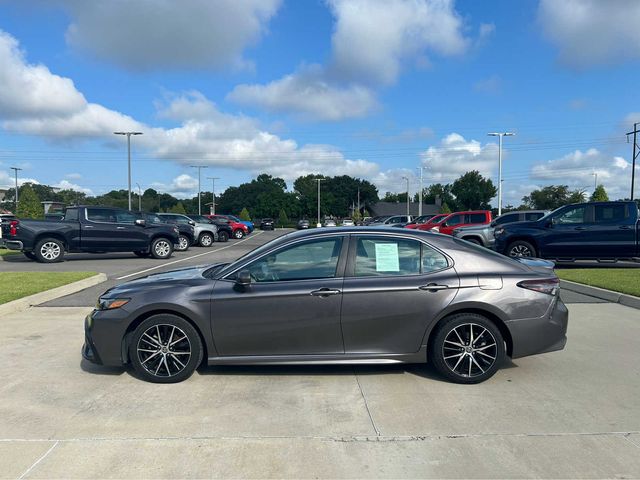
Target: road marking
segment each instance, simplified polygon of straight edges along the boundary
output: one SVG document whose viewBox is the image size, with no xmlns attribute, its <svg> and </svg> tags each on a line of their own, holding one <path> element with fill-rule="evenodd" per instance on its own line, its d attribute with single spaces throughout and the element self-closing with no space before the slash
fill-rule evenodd
<svg viewBox="0 0 640 480">
<path fill-rule="evenodd" d="M 153 267 L 136 272 L 123 276 L 115 278 L 117 280 L 122 280 L 128 278 L 148 272 L 171 265 L 175 264 L 206 255 L 220 251 L 237 245 L 257 236 L 261 235 L 265 231 L 260 231 L 251 236 L 239 241 L 235 241 L 231 244 L 217 249 L 208 251 L 203 253 L 180 259 Z"/>
<path fill-rule="evenodd" d="M 18 476 L 18 480 L 22 479 L 35 467 L 51 453 L 59 443 L 59 441 L 56 441 L 52 446 L 25 471 L 23 473 L 19 478 Z"/>
</svg>

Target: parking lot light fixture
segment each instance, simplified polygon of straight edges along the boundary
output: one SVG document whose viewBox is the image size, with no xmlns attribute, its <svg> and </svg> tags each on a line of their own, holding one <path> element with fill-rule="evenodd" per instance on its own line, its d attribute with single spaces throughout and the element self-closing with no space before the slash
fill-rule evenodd
<svg viewBox="0 0 640 480">
<path fill-rule="evenodd" d="M 489 136 L 499 136 L 499 161 L 498 198 L 498 216 L 502 215 L 501 214 L 502 206 L 502 145 L 504 136 L 513 136 L 516 134 L 512 132 L 493 132 L 486 134 Z"/>
<path fill-rule="evenodd" d="M 321 204 L 320 195 L 320 183 L 321 181 L 325 181 L 327 179 L 321 178 L 317 178 L 315 179 L 318 183 L 317 184 L 317 227 L 321 227 L 322 226 L 320 220 L 320 208 Z"/>
<path fill-rule="evenodd" d="M 142 132 L 129 132 L 120 131 L 116 132 L 112 132 L 116 135 L 127 135 L 128 159 L 128 209 L 131 210 L 132 208 L 132 204 L 131 181 L 131 146 L 130 137 L 133 135 L 142 135 Z"/>
<path fill-rule="evenodd" d="M 16 167 L 10 167 L 10 169 L 14 170 L 15 176 L 15 186 L 14 205 L 15 213 L 17 216 L 18 200 L 18 172 L 22 170 L 22 168 Z"/>
<path fill-rule="evenodd" d="M 203 168 L 207 168 L 207 166 L 201 165 L 193 165 L 190 167 L 199 169 L 198 170 L 198 215 L 201 215 L 201 171 Z"/>
<path fill-rule="evenodd" d="M 407 216 L 411 215 L 410 214 L 410 207 L 409 188 L 409 178 L 410 177 L 406 176 L 401 177 L 406 180 L 407 186 L 406 192 L 407 196 Z"/>
<path fill-rule="evenodd" d="M 215 215 L 215 180 L 220 179 L 220 177 L 208 177 L 206 178 L 212 180 L 212 200 L 211 209 L 210 211 L 211 215 Z"/>
</svg>

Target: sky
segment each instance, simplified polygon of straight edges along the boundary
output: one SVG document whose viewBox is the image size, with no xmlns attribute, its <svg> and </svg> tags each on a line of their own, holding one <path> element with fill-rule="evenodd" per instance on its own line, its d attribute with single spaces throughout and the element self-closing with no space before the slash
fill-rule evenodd
<svg viewBox="0 0 640 480">
<path fill-rule="evenodd" d="M 640 120 L 638 84 L 640 57 L 640 2 L 636 0 L 199 0 L 152 0 L 93 2 L 78 0 L 0 0 L 0 189 L 13 186 L 13 167 L 20 167 L 19 179 L 96 194 L 127 187 L 126 137 L 112 135 L 116 131 L 138 131 L 144 134 L 132 138 L 132 188 L 152 188 L 181 197 L 192 197 L 199 187 L 195 165 L 202 165 L 202 190 L 211 191 L 211 177 L 216 177 L 216 193 L 265 173 L 284 178 L 291 189 L 293 180 L 303 174 L 350 175 L 373 181 L 381 193 L 405 191 L 408 176 L 412 193 L 419 188 L 419 167 L 423 167 L 423 183 L 451 182 L 466 171 L 477 170 L 498 184 L 498 146 L 488 132 L 514 132 L 515 136 L 505 138 L 503 153 L 503 205 L 518 205 L 523 195 L 548 184 L 564 184 L 592 193 L 596 177 L 614 199 L 629 197 L 632 147 L 625 134 Z"/>
</svg>

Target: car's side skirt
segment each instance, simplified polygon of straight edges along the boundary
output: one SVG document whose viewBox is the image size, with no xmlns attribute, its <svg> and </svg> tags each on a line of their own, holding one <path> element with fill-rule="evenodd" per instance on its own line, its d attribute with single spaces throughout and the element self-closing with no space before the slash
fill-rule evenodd
<svg viewBox="0 0 640 480">
<path fill-rule="evenodd" d="M 267 365 L 298 364 L 304 365 L 313 364 L 387 364 L 410 363 L 425 363 L 427 358 L 426 353 L 426 348 L 423 348 L 417 352 L 405 354 L 347 354 L 325 355 L 288 355 L 266 356 L 224 356 L 208 357 L 208 365 L 248 365 L 263 364 Z"/>
</svg>

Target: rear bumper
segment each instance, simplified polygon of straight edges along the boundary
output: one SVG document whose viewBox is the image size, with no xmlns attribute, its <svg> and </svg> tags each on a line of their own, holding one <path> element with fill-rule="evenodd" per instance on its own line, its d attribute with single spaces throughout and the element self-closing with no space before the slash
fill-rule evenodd
<svg viewBox="0 0 640 480">
<path fill-rule="evenodd" d="M 543 353 L 555 351 L 563 349 L 567 341 L 566 335 L 568 323 L 568 311 L 561 299 L 557 297 L 550 307 L 548 312 L 544 316 L 537 318 L 513 320 L 505 322 L 510 332 L 513 342 L 513 347 L 512 358 L 518 358 Z"/>
<path fill-rule="evenodd" d="M 4 245 L 7 249 L 14 250 L 23 250 L 23 243 L 22 241 L 14 240 L 8 240 L 4 239 L 3 241 Z"/>
</svg>

